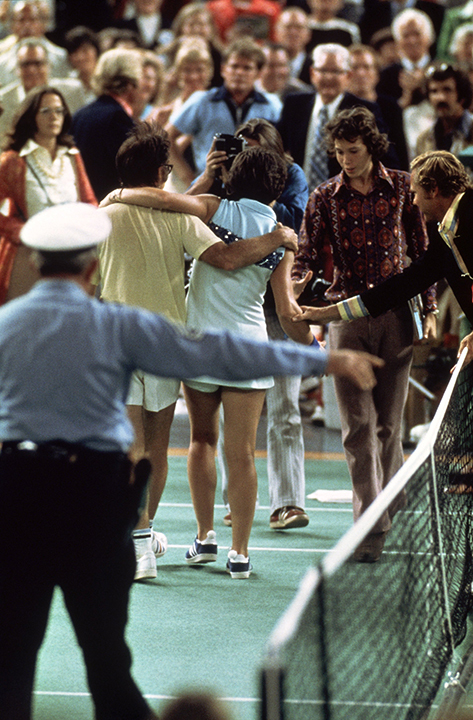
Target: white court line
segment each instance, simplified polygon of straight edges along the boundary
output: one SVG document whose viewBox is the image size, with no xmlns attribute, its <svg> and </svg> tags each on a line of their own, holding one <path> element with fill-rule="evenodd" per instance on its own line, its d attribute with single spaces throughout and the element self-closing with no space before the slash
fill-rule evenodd
<svg viewBox="0 0 473 720">
<path fill-rule="evenodd" d="M 36 690 L 32 693 L 39 696 L 62 697 L 69 697 L 76 698 L 78 697 L 91 698 L 91 694 L 88 692 L 78 692 L 56 691 L 42 691 Z M 219 699 L 224 702 L 259 703 L 262 698 L 228 697 L 220 697 Z M 143 694 L 144 698 L 148 700 L 172 700 L 177 699 L 178 696 L 157 694 Z"/>
<path fill-rule="evenodd" d="M 338 707 L 342 707 L 391 708 L 411 708 L 411 704 L 391 702 L 393 703 L 380 702 L 340 701 L 333 700 L 331 704 Z M 37 690 L 32 693 L 39 696 L 64 697 L 85 697 L 90 698 L 91 694 L 87 692 L 47 691 L 39 691 Z M 323 701 L 319 700 L 310 700 L 286 698 L 284 702 L 292 705 L 311 706 L 320 706 Z M 226 702 L 251 703 L 259 703 L 262 698 L 240 697 L 219 697 L 220 700 Z M 146 693 L 143 697 L 148 700 L 164 700 L 168 701 L 177 699 L 176 695 L 150 694 Z M 431 709 L 439 708 L 438 704 L 432 704 Z M 468 709 L 472 707 L 471 705 L 465 705 L 463 709 Z"/>
<path fill-rule="evenodd" d="M 352 513 L 351 507 L 347 508 L 339 507 L 333 508 L 315 507 L 306 507 L 305 510 L 307 513 L 314 512 L 347 512 Z M 192 503 L 170 503 L 160 502 L 159 507 L 171 507 L 193 508 Z M 270 511 L 270 506 L 263 506 L 259 505 L 256 509 L 256 511 L 262 510 L 263 511 Z M 213 507 L 218 510 L 220 509 L 225 510 L 227 509 L 225 505 L 221 504 L 217 504 Z"/>
<path fill-rule="evenodd" d="M 325 553 L 330 551 L 326 548 L 324 549 L 310 548 L 290 548 L 268 547 L 255 547 L 249 546 L 249 552 L 272 552 L 301 553 Z M 169 544 L 168 549 L 174 548 L 182 550 L 184 549 L 188 549 L 190 545 L 179 545 Z M 230 550 L 230 546 L 219 545 L 219 549 L 223 551 Z"/>
</svg>

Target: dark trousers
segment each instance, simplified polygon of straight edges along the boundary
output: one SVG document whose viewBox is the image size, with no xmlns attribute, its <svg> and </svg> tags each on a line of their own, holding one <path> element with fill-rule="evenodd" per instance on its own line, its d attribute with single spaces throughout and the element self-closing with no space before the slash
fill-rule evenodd
<svg viewBox="0 0 473 720">
<path fill-rule="evenodd" d="M 89 685 L 95 705 L 97 720 L 142 720 L 148 716 L 149 708 L 131 676 L 131 655 L 124 638 L 130 587 L 134 578 L 135 562 L 131 531 L 137 520 L 138 499 L 129 484 L 130 463 L 124 454 L 84 451 L 63 457 L 50 457 L 47 453 L 10 450 L 4 447 L 0 456 L 0 719 L 5 720 L 29 720 L 36 659 L 45 631 L 54 588 L 60 587 L 84 657 Z"/>
</svg>

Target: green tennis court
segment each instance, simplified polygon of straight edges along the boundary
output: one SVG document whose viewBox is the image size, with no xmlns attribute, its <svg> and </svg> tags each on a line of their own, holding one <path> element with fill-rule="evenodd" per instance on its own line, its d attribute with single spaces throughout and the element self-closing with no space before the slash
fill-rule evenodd
<svg viewBox="0 0 473 720">
<path fill-rule="evenodd" d="M 228 701 L 235 720 L 255 720 L 258 716 L 258 672 L 265 643 L 275 623 L 294 595 L 308 565 L 317 561 L 352 524 L 351 506 L 347 504 L 322 504 L 314 500 L 306 501 L 311 521 L 307 528 L 283 532 L 270 531 L 265 458 L 258 456 L 257 465 L 260 488 L 260 505 L 257 511 L 250 544 L 254 572 L 249 580 L 231 580 L 225 571 L 226 552 L 229 546 L 232 531 L 220 522 L 225 512 L 222 505 L 216 507 L 216 526 L 220 557 L 215 565 L 189 568 L 184 561 L 184 553 L 194 537 L 195 525 L 186 476 L 186 458 L 180 449 L 170 457 L 169 478 L 155 526 L 167 534 L 169 541 L 168 553 L 158 562 L 158 576 L 155 580 L 133 584 L 128 637 L 134 659 L 134 673 L 138 683 L 154 709 L 159 710 L 165 700 L 185 688 L 209 688 Z M 60 592 L 56 592 L 46 638 L 41 650 L 37 669 L 34 720 L 91 720 L 93 713 L 80 652 L 63 605 Z M 305 428 L 307 446 L 318 450 L 306 454 L 306 489 L 308 494 L 318 489 L 349 489 L 350 483 L 345 463 L 341 458 L 338 433 L 331 431 L 316 431 L 310 426 Z M 184 445 L 178 420 L 172 444 Z M 326 444 L 337 451 L 323 455 Z M 264 444 L 264 428 L 258 445 Z"/>
</svg>

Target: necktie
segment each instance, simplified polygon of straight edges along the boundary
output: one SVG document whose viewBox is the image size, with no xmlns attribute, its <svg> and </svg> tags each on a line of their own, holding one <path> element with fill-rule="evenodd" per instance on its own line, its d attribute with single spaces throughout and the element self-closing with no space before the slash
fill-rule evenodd
<svg viewBox="0 0 473 720">
<path fill-rule="evenodd" d="M 328 120 L 328 107 L 324 104 L 319 112 L 314 135 L 314 139 L 313 152 L 310 164 L 309 177 L 309 190 L 311 191 L 321 183 L 327 180 L 329 175 L 328 170 L 328 161 L 324 134 L 324 130 Z"/>
</svg>

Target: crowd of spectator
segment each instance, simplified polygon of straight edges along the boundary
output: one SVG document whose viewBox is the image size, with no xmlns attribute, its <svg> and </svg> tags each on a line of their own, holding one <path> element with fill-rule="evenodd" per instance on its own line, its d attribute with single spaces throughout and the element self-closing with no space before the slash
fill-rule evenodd
<svg viewBox="0 0 473 720">
<path fill-rule="evenodd" d="M 461 73 L 471 82 L 473 71 L 473 26 L 469 4 L 452 7 L 437 0 L 396 1 L 392 0 L 298 0 L 288 3 L 277 0 L 213 0 L 209 1 L 125 0 L 75 3 L 50 0 L 20 0 L 0 4 L 0 106 L 4 109 L 0 122 L 0 142 L 5 145 L 15 113 L 29 90 L 50 83 L 62 92 L 72 114 L 97 99 L 91 82 L 99 56 L 110 49 L 135 49 L 142 58 L 143 67 L 139 98 L 132 105 L 133 120 L 152 118 L 171 131 L 174 168 L 170 182 L 175 189 L 184 190 L 203 168 L 214 132 L 233 132 L 240 123 L 257 116 L 282 124 L 284 145 L 308 173 L 310 147 L 325 87 L 335 102 L 328 109 L 328 122 L 338 110 L 361 100 L 372 104 L 381 130 L 386 131 L 392 144 L 387 165 L 405 170 L 418 150 L 418 135 L 433 130 L 439 111 L 428 88 L 434 63 L 453 63 L 457 72 L 454 78 L 442 78 L 458 84 Z M 464 92 L 456 100 L 462 107 L 440 140 L 442 149 L 458 148 L 458 135 L 469 145 L 470 111 Z M 320 58 L 314 63 L 313 49 L 328 46 L 337 67 L 325 68 Z M 311 127 L 300 132 L 299 122 L 309 112 Z M 228 52 L 235 42 L 242 43 L 234 53 Z M 292 125 L 291 113 L 296 112 L 297 124 Z M 246 67 L 234 62 L 245 57 Z M 209 117 L 202 110 L 207 102 Z M 345 58 L 340 47 L 349 49 Z"/>
</svg>

